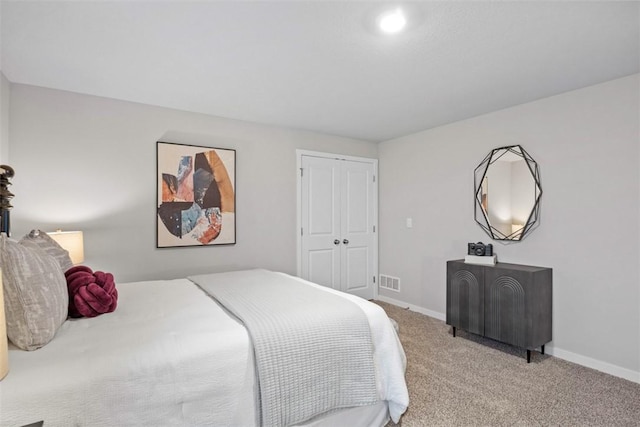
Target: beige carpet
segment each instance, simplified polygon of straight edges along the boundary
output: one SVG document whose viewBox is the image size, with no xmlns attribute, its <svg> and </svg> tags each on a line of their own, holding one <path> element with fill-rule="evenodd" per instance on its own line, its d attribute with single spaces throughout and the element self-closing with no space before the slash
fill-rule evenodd
<svg viewBox="0 0 640 427">
<path fill-rule="evenodd" d="M 532 352 L 531 363 L 526 364 L 526 351 L 518 349 L 460 331 L 453 337 L 449 326 L 443 322 L 390 304 L 376 302 L 399 324 L 400 336 L 408 361 L 406 376 L 411 404 L 400 422 L 401 427 L 424 426 L 640 426 L 640 384 L 615 377 L 550 356 Z"/>
</svg>

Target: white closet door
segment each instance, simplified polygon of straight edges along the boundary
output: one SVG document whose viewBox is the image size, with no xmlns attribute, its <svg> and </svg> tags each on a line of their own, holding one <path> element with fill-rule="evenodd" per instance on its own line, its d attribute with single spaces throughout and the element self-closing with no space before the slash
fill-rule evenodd
<svg viewBox="0 0 640 427">
<path fill-rule="evenodd" d="M 340 212 L 339 208 L 340 202 L 340 165 L 333 159 L 302 156 L 302 195 L 301 199 L 302 221 L 302 277 L 313 282 L 336 289 L 341 291 L 340 260 Z"/>
<path fill-rule="evenodd" d="M 374 169 L 373 164 L 351 161 L 341 161 L 341 235 L 342 239 L 341 258 L 341 276 L 342 290 L 369 299 L 373 298 L 373 246 L 374 242 L 373 229 L 374 224 L 373 205 L 373 191 Z"/>
<path fill-rule="evenodd" d="M 308 156 L 302 156 L 301 161 L 302 172 L 301 181 L 301 277 L 328 287 L 347 292 L 369 299 L 374 298 L 374 252 L 375 246 L 374 232 L 375 218 L 374 179 L 375 167 L 372 162 L 367 162 Z"/>
</svg>

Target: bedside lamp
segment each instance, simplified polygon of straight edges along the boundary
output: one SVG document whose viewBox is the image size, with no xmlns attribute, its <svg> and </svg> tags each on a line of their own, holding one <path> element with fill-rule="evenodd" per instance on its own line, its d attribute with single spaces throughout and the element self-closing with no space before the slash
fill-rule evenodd
<svg viewBox="0 0 640 427">
<path fill-rule="evenodd" d="M 0 273 L 0 381 L 7 375 L 8 371 L 8 340 L 6 332 L 6 325 L 4 303 L 3 288 L 2 283 L 1 270 Z"/>
<path fill-rule="evenodd" d="M 63 248 L 68 251 L 72 262 L 75 265 L 82 263 L 84 260 L 83 237 L 82 231 L 67 231 L 55 230 L 57 231 L 46 233 Z"/>
</svg>

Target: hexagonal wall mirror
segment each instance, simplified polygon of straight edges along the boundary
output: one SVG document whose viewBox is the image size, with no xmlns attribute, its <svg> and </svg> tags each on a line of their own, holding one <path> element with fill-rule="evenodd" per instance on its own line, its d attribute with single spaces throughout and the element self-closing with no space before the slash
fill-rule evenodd
<svg viewBox="0 0 640 427">
<path fill-rule="evenodd" d="M 538 165 L 520 145 L 514 145 L 493 149 L 475 170 L 474 179 L 475 200 L 474 205 L 475 220 L 493 240 L 520 241 L 535 227 L 539 217 L 540 198 L 542 193 Z"/>
</svg>

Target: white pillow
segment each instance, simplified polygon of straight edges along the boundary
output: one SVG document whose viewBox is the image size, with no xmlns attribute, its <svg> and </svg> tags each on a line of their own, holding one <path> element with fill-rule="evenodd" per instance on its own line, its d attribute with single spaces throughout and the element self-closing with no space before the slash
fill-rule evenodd
<svg viewBox="0 0 640 427">
<path fill-rule="evenodd" d="M 5 311 L 8 337 L 14 345 L 25 350 L 34 350 L 48 343 L 68 316 L 68 294 L 66 280 L 58 261 L 43 250 L 35 243 L 29 240 L 17 242 L 11 240 L 3 233 L 0 237 L 0 265 L 2 269 L 4 289 Z"/>
<path fill-rule="evenodd" d="M 63 273 L 70 269 L 73 265 L 68 251 L 62 247 L 52 238 L 45 232 L 38 230 L 33 230 L 21 239 L 21 242 L 26 241 L 31 241 L 36 244 L 48 254 L 55 258 L 59 263 Z"/>
</svg>

